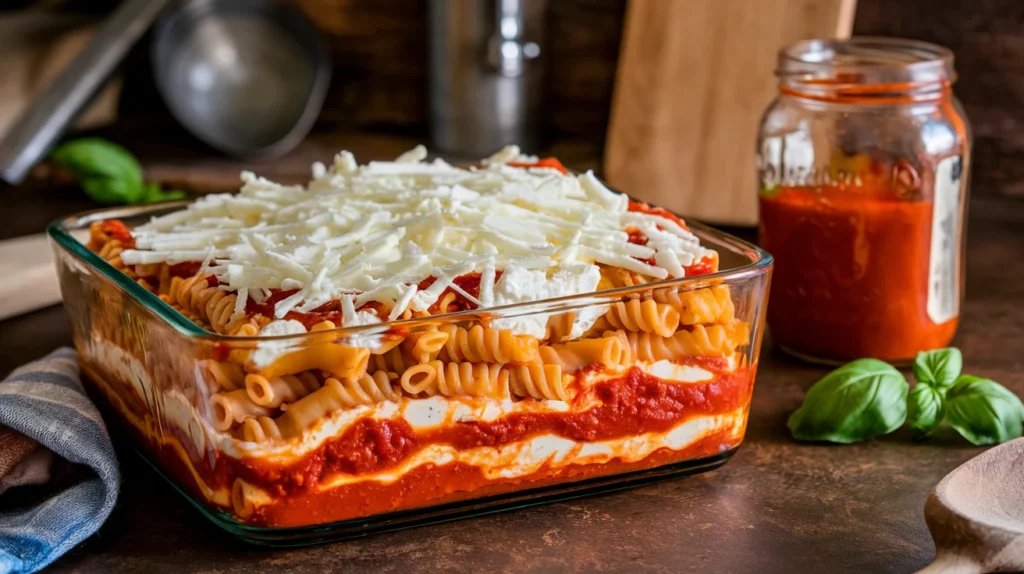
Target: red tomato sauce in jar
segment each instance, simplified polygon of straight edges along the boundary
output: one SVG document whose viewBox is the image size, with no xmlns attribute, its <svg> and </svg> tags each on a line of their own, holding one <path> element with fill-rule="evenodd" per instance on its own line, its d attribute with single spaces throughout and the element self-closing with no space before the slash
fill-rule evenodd
<svg viewBox="0 0 1024 574">
<path fill-rule="evenodd" d="M 856 37 L 847 40 L 803 40 L 780 50 L 778 64 L 779 91 L 763 115 L 757 138 L 761 220 L 760 243 L 775 259 L 767 322 L 773 341 L 787 352 L 804 359 L 835 364 L 866 357 L 907 364 L 919 352 L 949 345 L 958 326 L 962 295 L 964 223 L 972 145 L 968 122 L 951 88 L 956 79 L 953 52 L 941 46 L 910 39 Z"/>
<path fill-rule="evenodd" d="M 768 316 L 773 342 L 796 354 L 842 360 L 870 357 L 893 361 L 913 358 L 918 351 L 948 346 L 957 328 L 958 317 L 936 325 L 928 315 L 929 265 L 934 206 L 930 200 L 899 200 L 897 192 L 886 189 L 863 189 L 853 193 L 848 189 L 783 187 L 775 195 L 760 197 L 761 222 L 760 227 L 761 246 L 776 257 Z"/>
</svg>

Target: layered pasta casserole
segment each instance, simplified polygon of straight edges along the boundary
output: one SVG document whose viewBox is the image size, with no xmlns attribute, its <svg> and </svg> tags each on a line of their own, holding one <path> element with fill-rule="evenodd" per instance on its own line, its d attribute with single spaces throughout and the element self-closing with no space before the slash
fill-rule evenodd
<svg viewBox="0 0 1024 574">
<path fill-rule="evenodd" d="M 756 365 L 758 308 L 718 278 L 719 254 L 705 247 L 678 216 L 611 191 L 591 173 L 569 174 L 557 160 L 523 156 L 512 146 L 469 168 L 428 159 L 420 146 L 392 161 L 358 165 L 350 153 L 340 153 L 330 168 L 317 163 L 308 186 L 282 186 L 245 172 L 240 194 L 212 195 L 132 228 L 115 218 L 93 222 L 88 249 L 206 332 L 184 353 L 169 325 L 140 327 L 135 313 L 110 313 L 130 303 L 125 295 L 95 295 L 89 332 L 77 338 L 84 371 L 170 474 L 201 500 L 247 524 L 276 527 L 327 523 L 718 456 L 739 445 L 744 432 Z"/>
</svg>

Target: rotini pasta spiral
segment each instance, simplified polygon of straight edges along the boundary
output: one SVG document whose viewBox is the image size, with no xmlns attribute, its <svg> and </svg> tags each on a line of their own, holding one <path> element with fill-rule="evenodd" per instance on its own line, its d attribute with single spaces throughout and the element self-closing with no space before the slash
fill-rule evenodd
<svg viewBox="0 0 1024 574">
<path fill-rule="evenodd" d="M 532 397 L 538 399 L 560 400 L 567 401 L 571 398 L 568 387 L 568 381 L 563 375 L 561 366 L 555 364 L 534 364 L 509 366 L 509 384 L 511 392 L 515 395 L 521 397 Z"/>
<path fill-rule="evenodd" d="M 366 374 L 356 380 L 340 380 L 329 377 L 320 388 L 289 405 L 282 415 L 275 419 L 265 416 L 250 418 L 244 421 L 242 427 L 242 439 L 253 442 L 261 442 L 272 439 L 287 438 L 300 434 L 306 429 L 338 410 L 363 405 L 370 405 L 386 401 L 398 401 L 402 395 L 392 386 L 390 377 L 385 372 L 377 372 L 372 375 Z"/>
<path fill-rule="evenodd" d="M 139 281 L 143 286 L 159 295 L 166 295 L 169 290 L 171 276 L 170 273 L 170 267 L 165 263 L 136 264 L 132 269 L 135 275 L 140 278 Z"/>
<path fill-rule="evenodd" d="M 369 405 L 381 402 L 386 400 L 396 402 L 401 398 L 401 393 L 394 388 L 391 375 L 382 371 L 377 371 L 373 375 L 365 374 L 358 379 L 350 381 L 346 380 L 342 381 L 332 378 L 325 381 L 325 386 L 331 386 L 333 392 L 345 406 Z"/>
<path fill-rule="evenodd" d="M 264 318 L 261 316 L 256 316 L 241 323 L 232 329 L 229 335 L 243 337 L 253 337 L 257 335 L 260 329 L 260 323 Z M 246 348 L 232 348 L 228 354 L 228 361 L 240 365 L 245 365 L 252 353 L 252 349 Z M 240 384 L 244 384 L 244 378 Z"/>
<path fill-rule="evenodd" d="M 679 312 L 667 304 L 660 304 L 652 300 L 632 299 L 628 301 L 615 303 L 604 316 L 609 324 L 616 329 L 625 329 L 629 331 L 653 333 L 665 337 L 672 335 L 679 325 Z"/>
<path fill-rule="evenodd" d="M 667 304 L 678 311 L 681 325 L 723 322 L 732 320 L 735 310 L 728 285 L 717 285 L 712 287 L 694 290 L 682 291 L 667 289 L 654 290 L 653 299 L 660 303 Z"/>
<path fill-rule="evenodd" d="M 307 371 L 295 374 L 269 378 L 256 374 L 245 375 L 245 387 L 249 397 L 255 405 L 273 408 L 279 407 L 284 403 L 292 403 L 318 389 L 322 385 L 312 372 Z"/>
<path fill-rule="evenodd" d="M 510 331 L 492 329 L 477 325 L 467 329 L 453 325 L 442 325 L 439 331 L 447 333 L 447 340 L 438 357 L 442 360 L 456 362 L 480 362 L 504 364 L 513 362 L 520 363 L 530 362 L 536 358 L 538 343 L 534 337 L 517 335 Z"/>
<path fill-rule="evenodd" d="M 276 421 L 268 416 L 260 416 L 245 419 L 240 428 L 240 439 L 251 442 L 263 442 L 269 440 L 282 438 L 280 430 Z"/>
<path fill-rule="evenodd" d="M 134 279 L 136 276 L 132 270 L 128 266 L 124 264 L 121 258 L 121 253 L 125 250 L 125 246 L 120 240 L 114 239 L 108 239 L 99 249 L 97 253 L 104 260 L 123 273 Z"/>
<path fill-rule="evenodd" d="M 436 304 L 436 314 L 440 315 L 458 311 L 459 310 L 455 304 L 457 296 L 453 291 L 448 291 L 444 293 Z"/>
<path fill-rule="evenodd" d="M 401 387 L 411 395 L 419 395 L 468 396 L 501 399 L 509 397 L 509 375 L 500 364 L 431 361 L 430 363 L 413 366 L 402 374 L 400 379 Z"/>
<path fill-rule="evenodd" d="M 368 371 L 381 371 L 393 373 L 401 373 L 412 366 L 419 363 L 406 349 L 404 345 L 400 345 L 389 350 L 383 354 L 369 355 Z"/>
<path fill-rule="evenodd" d="M 167 302 L 183 311 L 185 315 L 191 314 L 202 319 L 217 333 L 226 334 L 236 326 L 232 321 L 237 295 L 211 285 L 206 278 L 192 277 L 186 278 L 172 277 L 167 296 Z"/>
<path fill-rule="evenodd" d="M 616 267 L 602 266 L 601 273 L 602 271 L 601 279 L 597 289 L 608 289 L 612 288 L 643 285 L 651 282 L 644 276 L 632 271 Z"/>
<path fill-rule="evenodd" d="M 371 375 L 365 374 L 357 379 L 351 380 L 327 379 L 320 389 L 291 404 L 278 420 L 283 436 L 288 437 L 301 432 L 323 418 L 340 409 L 373 404 L 387 400 L 398 401 L 401 395 L 392 387 L 389 375 L 379 371 Z"/>
<path fill-rule="evenodd" d="M 729 355 L 750 336 L 747 324 L 736 321 L 729 325 L 694 326 L 691 330 L 681 330 L 670 337 L 662 337 L 649 333 L 641 333 L 622 331 L 606 332 L 605 336 L 619 337 L 628 355 L 627 362 L 642 361 L 653 361 L 703 356 L 720 357 Z"/>
</svg>

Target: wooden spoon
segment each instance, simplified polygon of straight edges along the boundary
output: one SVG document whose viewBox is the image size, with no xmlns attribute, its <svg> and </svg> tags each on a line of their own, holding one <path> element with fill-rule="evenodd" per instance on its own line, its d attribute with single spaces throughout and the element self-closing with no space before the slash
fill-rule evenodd
<svg viewBox="0 0 1024 574">
<path fill-rule="evenodd" d="M 942 479 L 929 495 L 925 505 L 925 519 L 936 545 L 936 557 L 933 563 L 919 572 L 930 574 L 944 573 L 969 574 L 992 572 L 1024 572 L 1024 437 L 993 448 L 961 465 Z"/>
</svg>

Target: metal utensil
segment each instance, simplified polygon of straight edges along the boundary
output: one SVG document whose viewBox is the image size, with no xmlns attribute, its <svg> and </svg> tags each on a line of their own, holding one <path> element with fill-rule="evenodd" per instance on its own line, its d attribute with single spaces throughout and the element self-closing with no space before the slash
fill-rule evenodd
<svg viewBox="0 0 1024 574">
<path fill-rule="evenodd" d="M 66 127 L 101 88 L 128 51 L 152 25 L 169 0 L 127 0 L 103 23 L 86 47 L 52 83 L 45 93 L 25 111 L 0 142 L 0 177 L 12 184 L 20 183 L 32 167 L 48 152 L 63 133 Z"/>
<path fill-rule="evenodd" d="M 440 150 L 468 158 L 486 155 L 508 144 L 518 144 L 528 153 L 535 153 L 540 146 L 542 58 L 538 58 L 542 49 L 534 39 L 541 38 L 546 0 L 430 0 L 430 132 L 433 145 Z"/>
<path fill-rule="evenodd" d="M 213 147 L 232 155 L 245 157 L 277 155 L 290 150 L 308 133 L 318 115 L 326 94 L 331 74 L 330 56 L 318 30 L 299 9 L 289 4 L 260 0 L 201 0 L 189 3 L 181 10 L 170 14 L 158 23 L 152 51 L 152 59 L 157 87 L 175 118 L 197 137 Z"/>
</svg>

